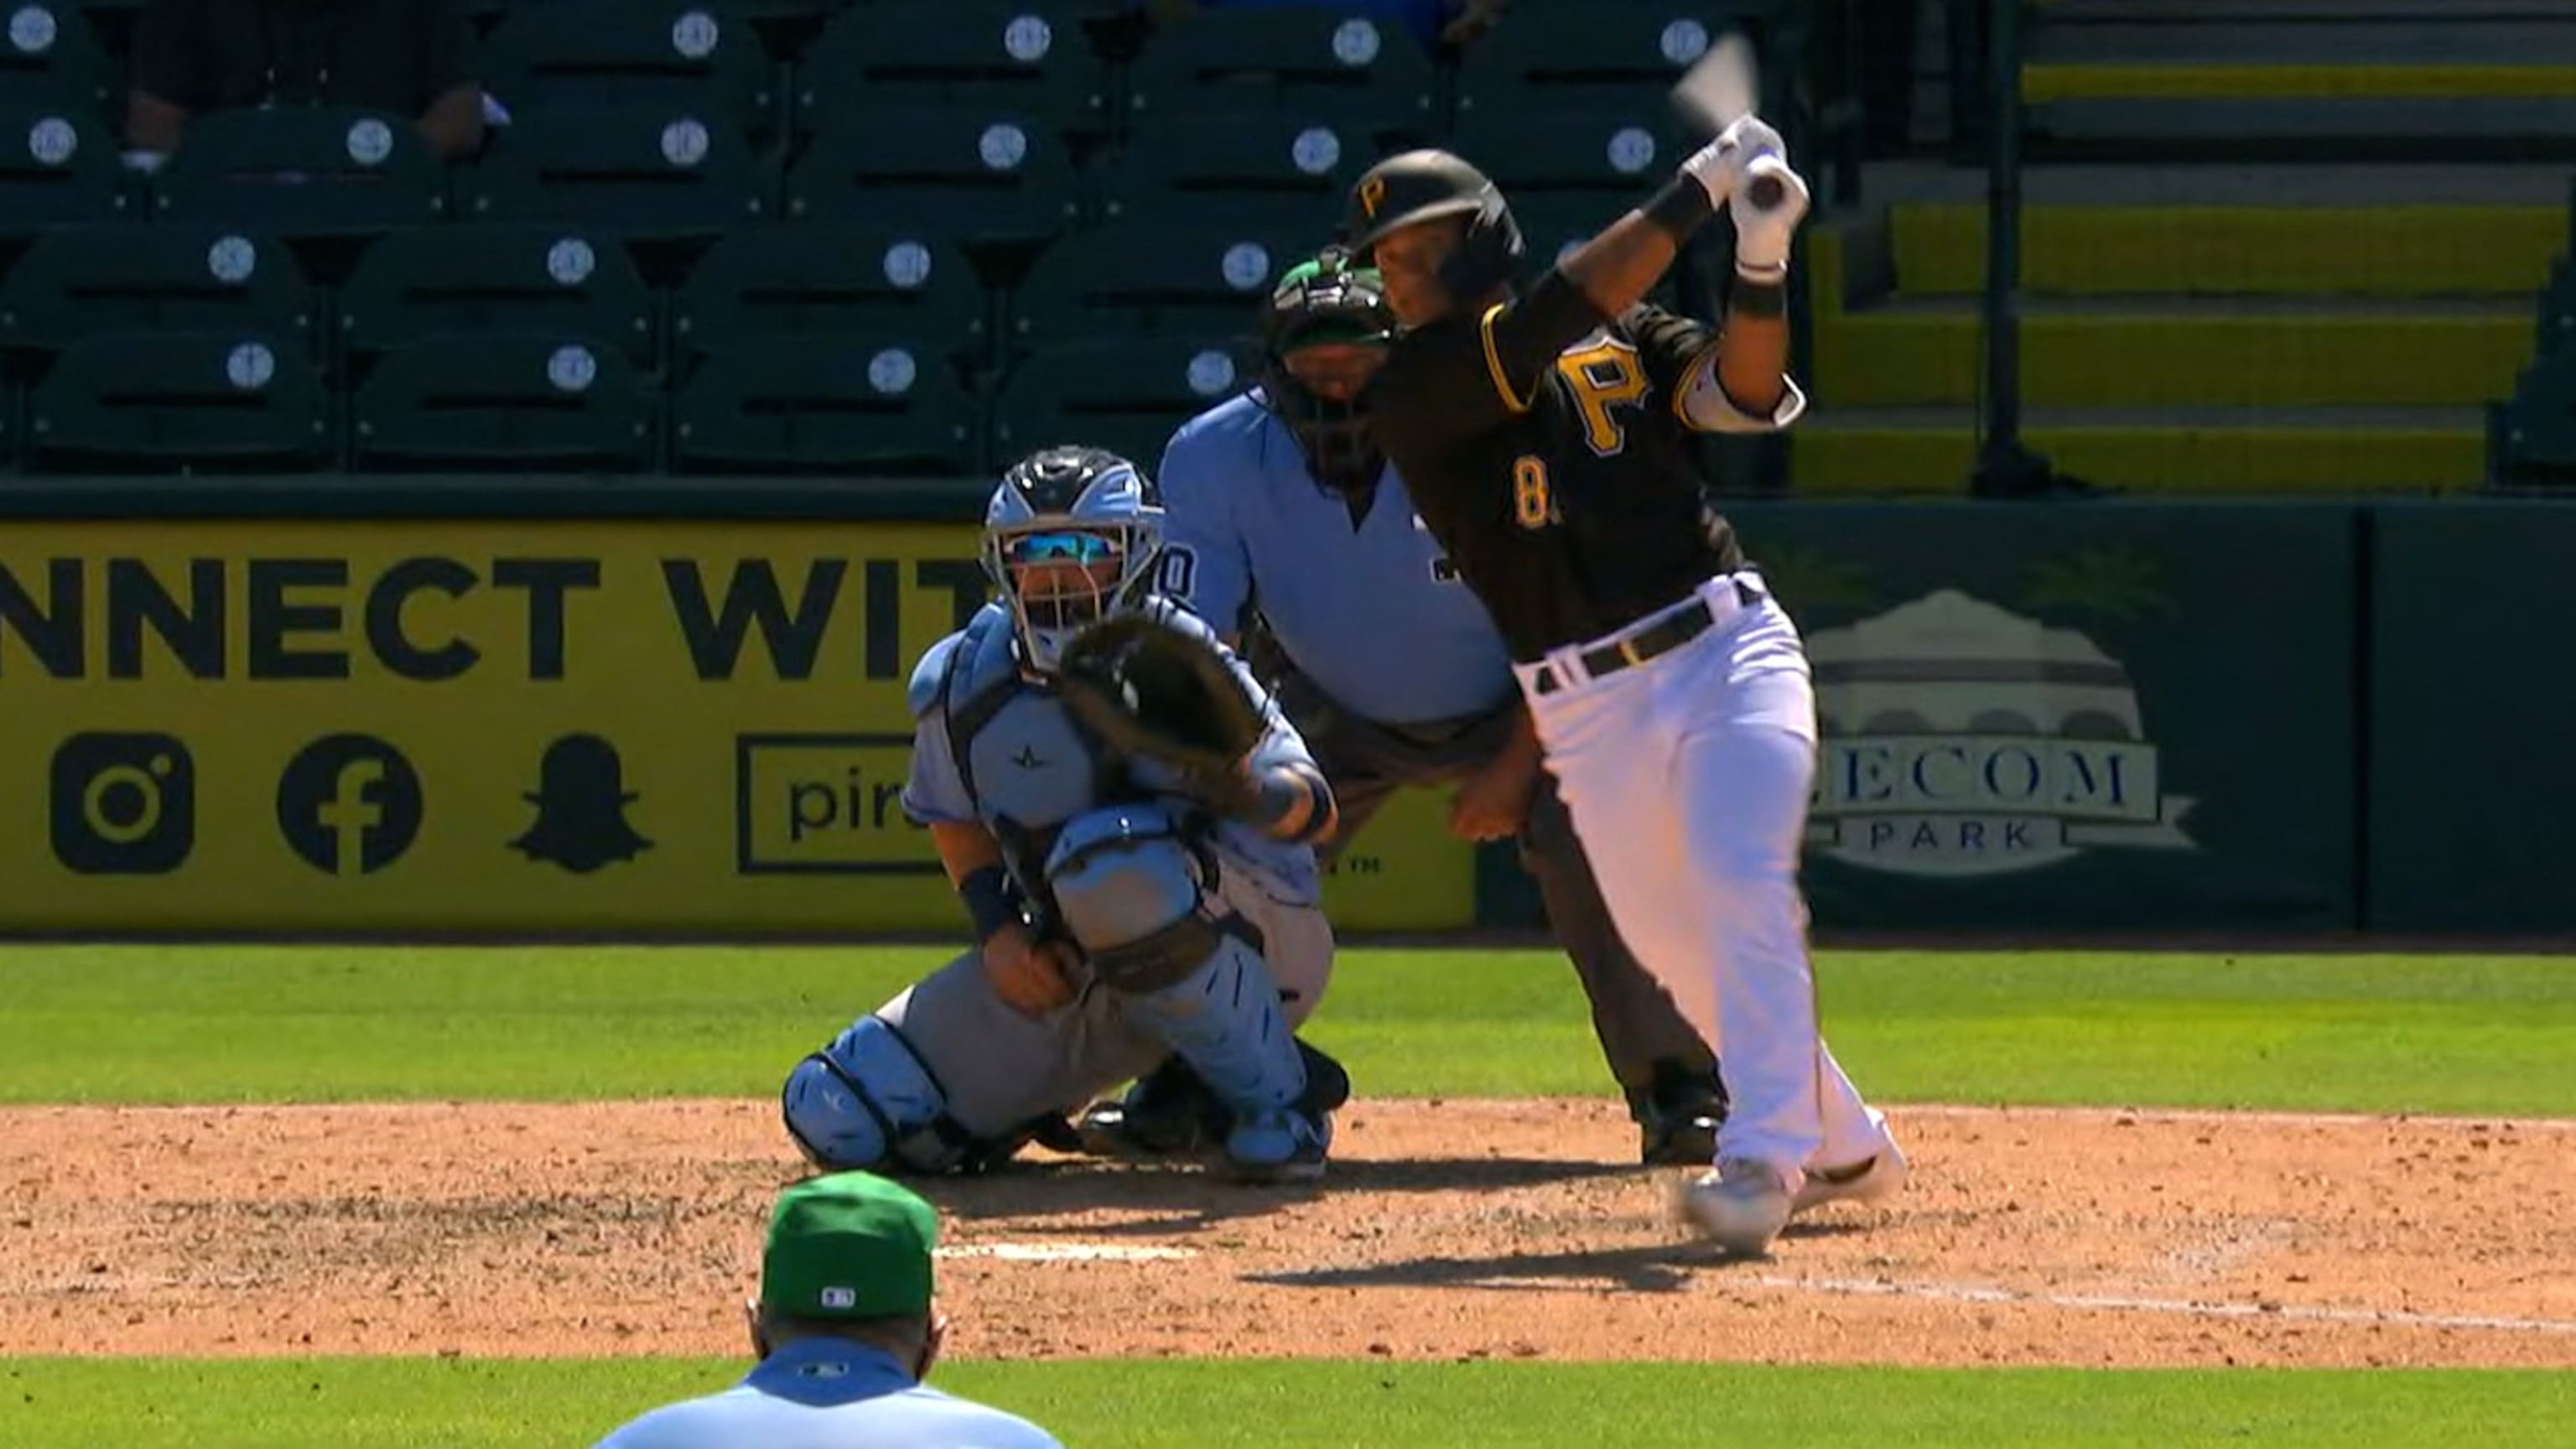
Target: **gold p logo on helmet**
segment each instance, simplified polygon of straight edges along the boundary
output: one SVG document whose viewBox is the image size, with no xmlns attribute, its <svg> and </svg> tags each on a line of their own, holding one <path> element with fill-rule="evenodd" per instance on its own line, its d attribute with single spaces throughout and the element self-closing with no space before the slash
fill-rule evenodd
<svg viewBox="0 0 2576 1449">
<path fill-rule="evenodd" d="M 1371 175 L 1362 179 L 1358 186 L 1358 198 L 1365 216 L 1373 221 L 1377 215 L 1385 195 L 1386 185 L 1383 176 Z"/>
</svg>

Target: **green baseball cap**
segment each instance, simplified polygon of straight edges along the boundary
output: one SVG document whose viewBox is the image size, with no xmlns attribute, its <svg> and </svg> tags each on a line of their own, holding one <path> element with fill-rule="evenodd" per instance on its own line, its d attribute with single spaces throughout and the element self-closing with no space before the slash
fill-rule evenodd
<svg viewBox="0 0 2576 1449">
<path fill-rule="evenodd" d="M 798 1319 L 849 1320 L 926 1314 L 932 1301 L 936 1211 L 917 1194 L 887 1179 L 866 1172 L 846 1172 L 809 1179 L 787 1188 L 776 1204 L 763 1257 L 761 1304 L 771 1312 Z"/>
</svg>

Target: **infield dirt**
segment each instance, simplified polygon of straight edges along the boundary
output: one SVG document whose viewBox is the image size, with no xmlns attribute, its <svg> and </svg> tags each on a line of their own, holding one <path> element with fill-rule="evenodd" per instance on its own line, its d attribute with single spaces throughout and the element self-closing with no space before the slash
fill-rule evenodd
<svg viewBox="0 0 2576 1449">
<path fill-rule="evenodd" d="M 2576 1365 L 2576 1131 L 2568 1123 L 1892 1108 L 1916 1180 L 1885 1209 L 1828 1209 L 1792 1228 L 1767 1261 L 1727 1261 L 1682 1237 L 1664 1214 L 1671 1179 L 1633 1166 L 1634 1133 L 1608 1102 L 1362 1101 L 1343 1113 L 1332 1176 L 1319 1189 L 1246 1189 L 1187 1168 L 1098 1163 L 1037 1152 L 996 1176 L 924 1185 L 950 1216 L 941 1283 L 963 1357 L 1230 1355 L 2108 1365 Z M 565 1355 L 734 1352 L 774 1189 L 803 1172 L 767 1101 L 0 1110 L 0 1353 Z"/>
</svg>

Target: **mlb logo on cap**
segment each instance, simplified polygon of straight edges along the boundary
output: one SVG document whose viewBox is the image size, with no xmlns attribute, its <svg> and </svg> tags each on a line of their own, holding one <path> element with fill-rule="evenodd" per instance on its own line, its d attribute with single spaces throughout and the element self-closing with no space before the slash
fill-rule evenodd
<svg viewBox="0 0 2576 1449">
<path fill-rule="evenodd" d="M 857 1302 L 856 1289 L 835 1286 L 822 1289 L 820 1296 L 821 1306 L 827 1309 L 844 1310 L 855 1307 Z"/>
</svg>

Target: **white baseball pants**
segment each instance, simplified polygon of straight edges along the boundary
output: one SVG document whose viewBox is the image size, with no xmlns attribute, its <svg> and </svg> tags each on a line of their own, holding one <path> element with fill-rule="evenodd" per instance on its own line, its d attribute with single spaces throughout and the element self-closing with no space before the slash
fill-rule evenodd
<svg viewBox="0 0 2576 1449">
<path fill-rule="evenodd" d="M 1515 666 L 1545 754 L 1623 938 L 1717 1052 L 1732 1105 L 1718 1141 L 1717 1157 L 1758 1159 L 1778 1169 L 1794 1192 L 1806 1168 L 1854 1165 L 1890 1145 L 1884 1118 L 1864 1102 L 1821 1039 L 1798 868 L 1818 744 L 1812 678 L 1797 629 L 1754 573 L 1713 578 L 1696 592 L 1716 621 L 1697 638 L 1652 659 L 1593 678 L 1578 657 L 1608 640 L 1559 649 L 1544 660 L 1562 687 L 1538 693 L 1538 664 Z"/>
</svg>

